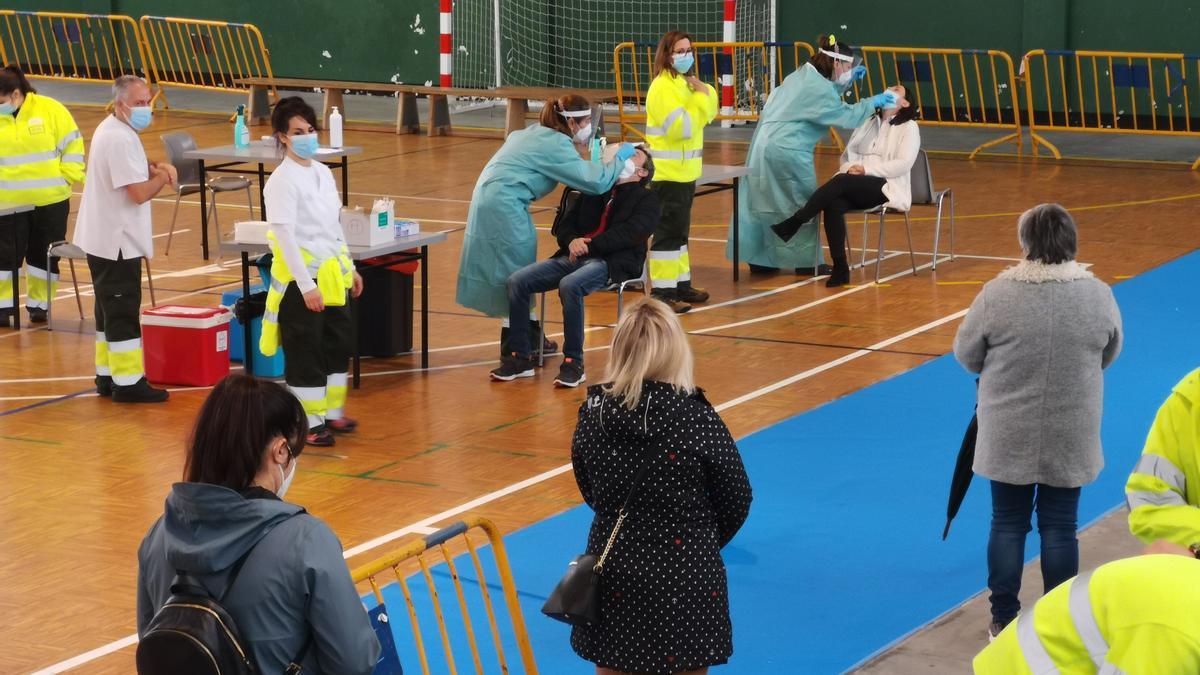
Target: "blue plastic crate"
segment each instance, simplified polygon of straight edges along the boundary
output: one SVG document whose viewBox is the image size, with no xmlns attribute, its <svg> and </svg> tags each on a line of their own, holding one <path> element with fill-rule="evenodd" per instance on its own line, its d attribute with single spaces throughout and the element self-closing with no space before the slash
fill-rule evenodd
<svg viewBox="0 0 1200 675">
<path fill-rule="evenodd" d="M 251 335 L 254 351 L 253 370 L 255 375 L 261 377 L 282 377 L 284 372 L 284 353 L 280 347 L 274 356 L 268 357 L 262 354 L 258 347 L 259 340 L 262 328 L 262 317 L 251 320 Z M 230 359 L 234 362 L 244 362 L 244 347 L 243 326 L 236 318 L 230 322 Z M 222 306 L 233 308 L 242 295 L 241 288 L 223 293 L 221 302 Z M 265 286 L 255 285 L 250 288 L 251 294 L 263 292 Z"/>
</svg>

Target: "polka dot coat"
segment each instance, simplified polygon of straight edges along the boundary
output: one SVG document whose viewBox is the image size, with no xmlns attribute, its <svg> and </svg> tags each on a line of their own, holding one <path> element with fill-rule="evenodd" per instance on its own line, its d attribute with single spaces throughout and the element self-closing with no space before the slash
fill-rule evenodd
<svg viewBox="0 0 1200 675">
<path fill-rule="evenodd" d="M 646 381 L 637 410 L 630 410 L 605 393 L 600 385 L 589 387 L 587 400 L 581 406 L 572 448 L 573 471 L 584 500 L 595 512 L 587 543 L 587 554 L 601 554 L 642 462 L 650 462 L 604 568 L 601 595 L 601 622 L 599 626 L 573 628 L 571 643 L 577 655 L 598 665 L 625 672 L 667 674 L 725 663 L 733 652 L 725 567 L 719 553 L 746 520 L 752 493 L 739 452 L 726 426 L 700 391 L 690 396 L 678 394 L 669 384 Z"/>
</svg>

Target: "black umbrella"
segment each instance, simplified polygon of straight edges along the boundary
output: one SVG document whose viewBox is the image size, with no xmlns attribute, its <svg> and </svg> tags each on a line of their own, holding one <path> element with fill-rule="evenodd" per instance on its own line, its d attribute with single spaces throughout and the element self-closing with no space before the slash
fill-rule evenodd
<svg viewBox="0 0 1200 675">
<path fill-rule="evenodd" d="M 947 538 L 951 523 L 959 510 L 968 490 L 974 474 L 972 469 L 975 451 L 978 426 L 977 415 L 973 414 L 972 418 L 966 430 L 961 444 L 952 478 L 947 509 L 947 518 L 942 537 L 943 541 Z"/>
</svg>

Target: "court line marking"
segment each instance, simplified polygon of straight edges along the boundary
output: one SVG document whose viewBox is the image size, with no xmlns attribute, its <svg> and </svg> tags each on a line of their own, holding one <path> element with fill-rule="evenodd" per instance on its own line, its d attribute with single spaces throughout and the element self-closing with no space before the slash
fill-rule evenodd
<svg viewBox="0 0 1200 675">
<path fill-rule="evenodd" d="M 516 493 L 570 471 L 573 465 L 567 463 L 438 513 L 344 551 L 344 558 L 349 559 L 407 535 L 415 533 L 425 533 L 434 524 Z M 874 353 L 891 345 L 958 319 L 965 315 L 968 310 L 963 309 L 881 341 L 872 345 L 750 392 L 714 407 L 716 411 L 720 412 L 755 399 L 827 371 L 849 362 Z M 80 655 L 36 671 L 33 675 L 49 675 L 64 672 L 137 643 L 137 635 L 133 634 Z"/>
</svg>

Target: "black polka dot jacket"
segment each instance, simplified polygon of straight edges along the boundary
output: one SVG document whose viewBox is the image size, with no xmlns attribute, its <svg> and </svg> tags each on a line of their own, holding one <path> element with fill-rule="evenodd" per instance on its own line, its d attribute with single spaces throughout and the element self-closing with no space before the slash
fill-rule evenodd
<svg viewBox="0 0 1200 675">
<path fill-rule="evenodd" d="M 586 401 L 581 405 L 572 447 L 574 473 L 583 498 L 595 513 L 587 544 L 587 553 L 600 555 L 615 523 L 620 509 L 643 462 L 650 463 L 604 569 L 600 626 L 573 628 L 571 643 L 577 654 L 595 664 L 625 672 L 668 674 L 727 662 L 733 651 L 726 574 L 719 550 L 732 539 L 748 515 L 752 492 L 738 449 L 727 428 L 700 390 L 691 395 L 677 393 L 671 385 L 647 380 L 637 409 L 629 410 L 597 385 L 589 387 Z"/>
</svg>

